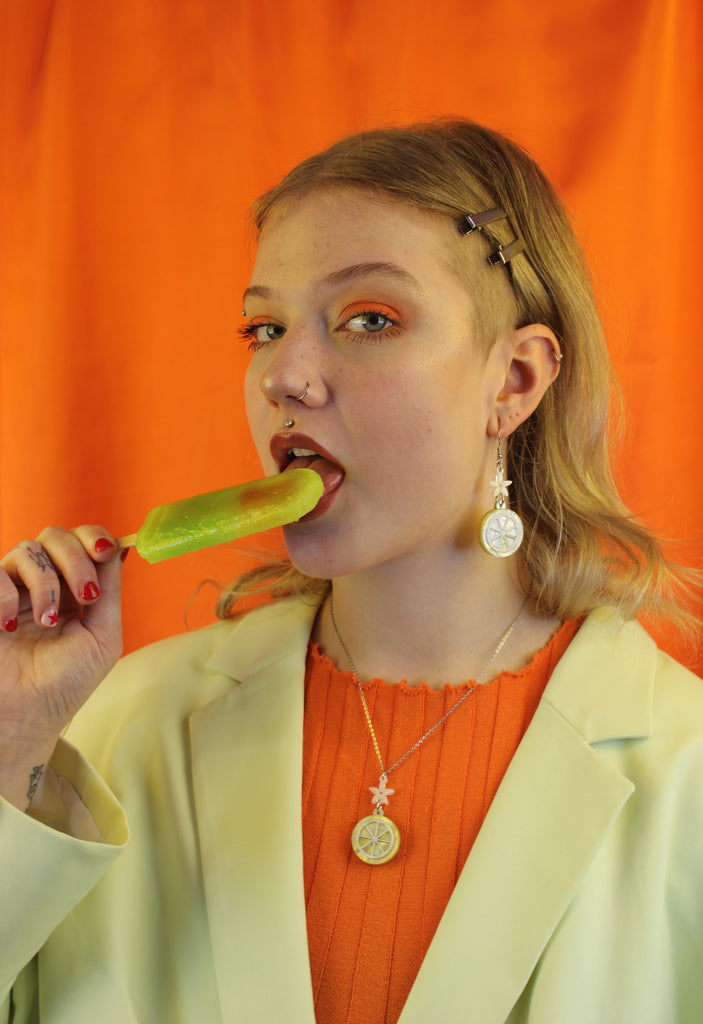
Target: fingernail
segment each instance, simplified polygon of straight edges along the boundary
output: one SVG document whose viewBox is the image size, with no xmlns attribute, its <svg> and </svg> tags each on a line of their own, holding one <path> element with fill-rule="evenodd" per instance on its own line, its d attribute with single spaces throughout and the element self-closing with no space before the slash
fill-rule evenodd
<svg viewBox="0 0 703 1024">
<path fill-rule="evenodd" d="M 87 601 L 91 601 L 97 599 L 100 593 L 98 586 L 94 582 L 90 581 L 81 588 L 80 595 L 82 600 Z"/>
<path fill-rule="evenodd" d="M 58 614 L 56 610 L 52 608 L 45 611 L 41 616 L 40 621 L 43 626 L 52 627 L 56 625 L 58 621 Z"/>
<path fill-rule="evenodd" d="M 130 549 L 131 548 L 125 548 L 121 551 L 120 556 L 120 558 L 123 564 L 126 559 L 129 553 Z"/>
<path fill-rule="evenodd" d="M 101 553 L 107 550 L 114 548 L 115 546 L 111 541 L 104 537 L 97 539 L 94 548 L 96 553 Z"/>
<path fill-rule="evenodd" d="M 16 631 L 18 626 L 18 618 L 13 616 L 9 618 L 4 621 L 3 626 L 4 630 L 9 633 Z"/>
</svg>

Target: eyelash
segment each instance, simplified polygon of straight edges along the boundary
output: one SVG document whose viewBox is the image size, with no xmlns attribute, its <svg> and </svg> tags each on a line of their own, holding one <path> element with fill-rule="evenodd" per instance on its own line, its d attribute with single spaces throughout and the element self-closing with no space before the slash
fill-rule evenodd
<svg viewBox="0 0 703 1024">
<path fill-rule="evenodd" d="M 372 339 L 378 334 L 379 340 L 396 337 L 401 332 L 401 323 L 382 308 L 363 308 L 355 311 L 343 321 L 335 330 L 349 334 L 357 334 L 365 340 Z M 286 330 L 278 323 L 265 321 L 254 323 L 246 324 L 238 328 L 239 337 L 247 344 L 250 351 L 254 352 L 280 338 Z M 374 317 L 382 318 L 387 324 L 378 331 L 362 331 L 354 332 L 348 329 L 348 325 L 351 321 L 366 317 Z M 266 328 L 279 328 L 284 332 L 277 338 L 269 338 L 263 341 L 257 337 L 259 331 Z"/>
<path fill-rule="evenodd" d="M 270 327 L 280 327 L 282 326 L 274 322 L 259 322 L 242 325 L 238 328 L 237 332 L 241 340 L 247 344 L 249 351 L 254 352 L 278 339 L 271 338 L 266 340 L 260 340 L 257 336 L 259 329 Z"/>
</svg>

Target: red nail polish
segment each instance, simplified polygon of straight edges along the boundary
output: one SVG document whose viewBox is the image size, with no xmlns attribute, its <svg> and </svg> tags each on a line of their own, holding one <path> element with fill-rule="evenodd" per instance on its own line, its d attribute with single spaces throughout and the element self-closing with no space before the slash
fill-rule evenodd
<svg viewBox="0 0 703 1024">
<path fill-rule="evenodd" d="M 121 551 L 120 556 L 120 558 L 123 563 L 126 559 L 129 553 L 130 549 L 129 548 L 125 548 Z"/>
<path fill-rule="evenodd" d="M 56 610 L 52 608 L 44 612 L 41 618 L 41 624 L 47 627 L 52 627 L 56 625 L 58 621 L 58 614 Z"/>
<path fill-rule="evenodd" d="M 9 633 L 16 631 L 18 626 L 18 618 L 13 616 L 4 621 L 3 626 L 4 630 Z"/>
<path fill-rule="evenodd" d="M 102 537 L 97 540 L 94 547 L 96 553 L 101 553 L 107 550 L 114 548 L 115 546 L 111 541 L 106 538 Z"/>
<path fill-rule="evenodd" d="M 97 599 L 100 593 L 98 586 L 94 582 L 90 581 L 83 586 L 80 592 L 81 598 L 86 601 L 91 601 Z"/>
</svg>

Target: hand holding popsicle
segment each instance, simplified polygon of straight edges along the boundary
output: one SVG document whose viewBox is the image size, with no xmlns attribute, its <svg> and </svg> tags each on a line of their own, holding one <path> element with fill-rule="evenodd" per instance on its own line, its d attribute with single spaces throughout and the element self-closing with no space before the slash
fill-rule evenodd
<svg viewBox="0 0 703 1024">
<path fill-rule="evenodd" d="M 52 753 L 60 732 L 119 658 L 121 651 L 120 583 L 121 565 L 117 545 L 107 532 L 96 526 L 83 526 L 71 532 L 55 527 L 44 530 L 36 540 L 22 541 L 0 561 L 0 793 L 23 810 L 29 802 L 28 793 Z"/>
<path fill-rule="evenodd" d="M 61 732 L 121 655 L 120 577 L 121 567 L 120 549 L 135 543 L 139 554 L 152 562 L 296 521 L 315 507 L 324 489 L 319 475 L 309 469 L 298 469 L 279 475 L 154 508 L 137 534 L 117 542 L 101 527 L 83 526 L 71 532 L 55 527 L 43 531 L 36 540 L 21 542 L 0 563 L 0 793 L 24 810 L 32 778 L 48 761 Z"/>
</svg>

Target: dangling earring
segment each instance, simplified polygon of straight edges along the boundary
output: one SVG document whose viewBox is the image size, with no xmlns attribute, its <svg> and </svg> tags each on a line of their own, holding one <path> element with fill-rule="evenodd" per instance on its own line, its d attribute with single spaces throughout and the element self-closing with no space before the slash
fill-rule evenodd
<svg viewBox="0 0 703 1024">
<path fill-rule="evenodd" d="M 513 482 L 504 478 L 503 459 L 501 444 L 501 437 L 499 432 L 498 437 L 496 475 L 491 483 L 494 488 L 494 509 L 490 511 L 482 518 L 479 529 L 479 541 L 485 551 L 495 557 L 506 557 L 515 553 L 522 543 L 524 532 L 523 524 L 517 513 L 506 507 L 506 499 L 508 495 L 508 488 Z"/>
</svg>

